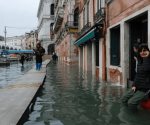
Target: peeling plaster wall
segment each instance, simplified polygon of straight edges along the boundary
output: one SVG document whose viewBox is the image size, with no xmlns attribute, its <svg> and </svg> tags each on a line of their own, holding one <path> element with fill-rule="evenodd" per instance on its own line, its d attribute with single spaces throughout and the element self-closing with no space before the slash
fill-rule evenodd
<svg viewBox="0 0 150 125">
<path fill-rule="evenodd" d="M 129 54 L 129 27 L 127 23 L 127 21 L 135 17 L 136 16 L 140 15 L 140 14 L 149 10 L 148 7 L 150 7 L 150 0 L 113 0 L 107 7 L 107 29 L 106 39 L 107 51 L 107 80 L 110 82 L 122 84 L 126 85 L 127 81 L 127 79 L 129 76 Z M 119 25 L 120 25 L 120 30 L 121 34 L 120 39 L 121 59 L 121 66 L 119 67 L 110 65 L 110 29 L 118 25 Z M 148 38 L 150 38 L 150 37 L 148 34 Z M 148 22 L 148 25 L 149 27 L 149 23 Z M 148 21 L 149 22 L 149 18 Z M 149 34 L 149 30 L 148 33 Z"/>
<path fill-rule="evenodd" d="M 150 4 L 150 0 L 115 0 L 111 2 L 108 6 L 108 25 L 110 26 L 120 21 L 126 17 L 145 7 L 149 5 Z"/>
</svg>

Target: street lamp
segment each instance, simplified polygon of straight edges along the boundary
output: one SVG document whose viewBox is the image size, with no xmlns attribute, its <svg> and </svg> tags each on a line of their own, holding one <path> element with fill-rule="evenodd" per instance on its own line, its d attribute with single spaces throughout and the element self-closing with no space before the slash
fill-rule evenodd
<svg viewBox="0 0 150 125">
<path fill-rule="evenodd" d="M 6 49 L 6 35 L 7 31 L 6 30 L 6 25 L 5 27 L 5 31 L 4 29 L 5 37 L 5 51 Z"/>
</svg>

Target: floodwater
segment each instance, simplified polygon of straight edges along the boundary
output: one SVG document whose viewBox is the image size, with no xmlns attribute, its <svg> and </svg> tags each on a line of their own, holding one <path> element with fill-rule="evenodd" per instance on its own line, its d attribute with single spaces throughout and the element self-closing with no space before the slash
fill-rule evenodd
<svg viewBox="0 0 150 125">
<path fill-rule="evenodd" d="M 2 88 L 10 84 L 14 83 L 17 79 L 18 78 L 25 74 L 26 72 L 30 70 L 33 65 L 33 62 L 29 61 L 31 62 L 25 62 L 24 66 L 20 66 L 22 65 L 18 62 L 11 62 L 11 65 L 9 66 L 0 66 L 0 88 Z"/>
<path fill-rule="evenodd" d="M 60 63 L 54 64 L 50 63 L 47 68 L 47 74 L 45 82 L 43 87 L 36 100 L 33 110 L 30 114 L 28 120 L 23 125 L 150 125 L 150 111 L 143 110 L 141 109 L 136 112 L 131 112 L 128 108 L 121 105 L 120 99 L 125 91 L 125 89 L 120 86 L 114 86 L 106 83 L 102 83 L 97 81 L 93 79 L 89 76 L 83 76 L 79 71 L 76 65 L 70 66 Z"/>
</svg>

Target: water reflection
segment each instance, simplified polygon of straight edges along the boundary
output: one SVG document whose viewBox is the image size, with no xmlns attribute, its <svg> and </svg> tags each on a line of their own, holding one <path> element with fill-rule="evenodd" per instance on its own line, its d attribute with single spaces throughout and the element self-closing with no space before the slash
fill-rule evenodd
<svg viewBox="0 0 150 125">
<path fill-rule="evenodd" d="M 33 62 L 26 63 L 23 68 L 20 63 L 14 62 L 16 63 L 12 62 L 14 63 L 11 63 L 11 65 L 6 67 L 4 66 L 2 67 L 1 65 L 0 70 L 0 88 L 6 87 L 5 86 L 10 84 L 17 80 L 17 78 L 21 77 L 23 75 L 28 71 L 30 70 L 33 65 Z"/>
<path fill-rule="evenodd" d="M 21 66 L 21 72 L 25 71 L 24 70 L 24 66 Z"/>
<path fill-rule="evenodd" d="M 45 83 L 41 92 L 39 96 L 37 97 L 33 111 L 30 115 L 28 121 L 23 125 L 35 125 L 33 124 L 40 125 L 150 125 L 150 120 L 149 118 L 150 112 L 142 110 L 137 113 L 130 112 L 127 108 L 122 106 L 120 102 L 120 98 L 123 94 L 125 90 L 120 86 L 113 86 L 106 83 L 101 83 L 92 78 L 90 75 L 83 78 L 78 70 L 77 66 L 68 66 L 64 64 L 59 63 L 55 64 L 50 64 L 47 69 L 47 75 Z"/>
</svg>

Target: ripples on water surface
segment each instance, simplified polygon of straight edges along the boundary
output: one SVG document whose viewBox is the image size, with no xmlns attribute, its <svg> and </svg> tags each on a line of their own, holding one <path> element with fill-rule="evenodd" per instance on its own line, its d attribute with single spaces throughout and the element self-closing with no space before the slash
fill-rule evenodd
<svg viewBox="0 0 150 125">
<path fill-rule="evenodd" d="M 17 78 L 21 77 L 23 75 L 28 71 L 30 70 L 33 65 L 33 62 L 26 62 L 23 68 L 20 63 L 14 62 L 12 62 L 10 66 L 0 66 L 0 88 L 5 87 L 5 86 L 10 84 L 17 80 Z"/>
<path fill-rule="evenodd" d="M 39 96 L 37 97 L 33 111 L 30 115 L 28 121 L 23 125 L 150 125 L 150 111 L 141 110 L 135 113 L 128 110 L 120 104 L 120 98 L 124 92 L 124 88 L 117 86 L 113 86 L 98 82 L 94 80 L 89 76 L 84 79 L 80 76 L 82 76 L 78 70 L 77 66 L 68 66 L 64 64 L 58 63 L 60 64 L 49 64 L 47 68 L 47 77 L 42 90 Z"/>
</svg>

